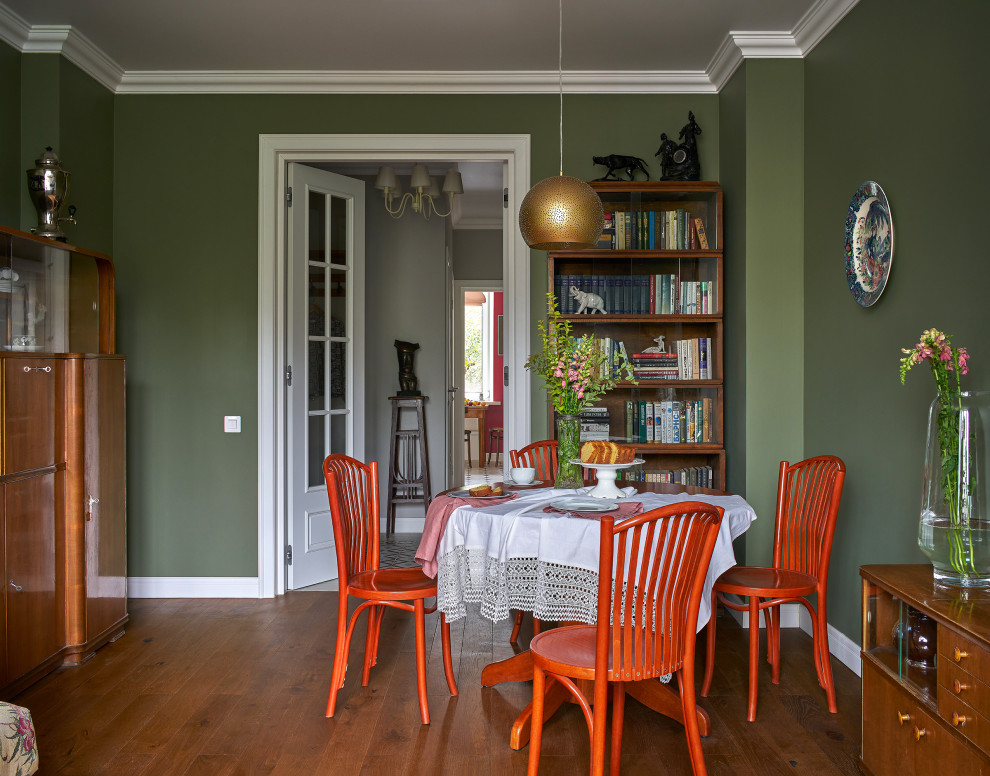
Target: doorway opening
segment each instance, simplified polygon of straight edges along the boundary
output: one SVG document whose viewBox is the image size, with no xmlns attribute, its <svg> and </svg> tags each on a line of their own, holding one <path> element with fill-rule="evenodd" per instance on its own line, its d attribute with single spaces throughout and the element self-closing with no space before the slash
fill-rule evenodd
<svg viewBox="0 0 990 776">
<path fill-rule="evenodd" d="M 503 167 L 506 186 L 502 241 L 505 330 L 503 334 L 504 359 L 508 372 L 504 395 L 514 410 L 503 422 L 504 443 L 507 447 L 529 436 L 531 398 L 528 373 L 522 368 L 528 348 L 530 279 L 527 249 L 513 221 L 530 179 L 529 135 L 261 135 L 259 153 L 259 326 L 258 585 L 260 597 L 278 596 L 286 591 L 286 556 L 288 548 L 286 520 L 287 483 L 286 462 L 286 368 L 290 366 L 286 348 L 286 278 L 287 166 L 292 162 L 316 165 L 343 161 L 393 159 L 456 161 L 500 161 Z M 437 404 L 450 403 L 446 398 L 437 395 Z"/>
</svg>

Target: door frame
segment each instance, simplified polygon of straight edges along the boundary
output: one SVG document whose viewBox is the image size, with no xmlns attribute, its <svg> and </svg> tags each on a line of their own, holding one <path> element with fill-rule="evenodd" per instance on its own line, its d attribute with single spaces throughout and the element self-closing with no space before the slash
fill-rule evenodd
<svg viewBox="0 0 990 776">
<path fill-rule="evenodd" d="M 496 291 L 503 292 L 503 305 L 505 298 L 503 283 L 499 280 L 454 280 L 452 289 L 453 303 L 452 341 L 453 365 L 458 370 L 454 377 L 460 384 L 453 400 L 453 405 L 450 409 L 451 428 L 448 434 L 451 446 L 451 475 L 455 484 L 464 484 L 464 441 L 464 414 L 458 404 L 463 404 L 464 388 L 465 317 L 462 301 L 465 291 Z M 507 473 L 508 469 L 506 465 L 507 454 L 502 454 L 503 472 Z M 502 398 L 503 416 L 507 402 Z M 503 444 L 503 453 L 510 448 Z M 503 379 L 501 375 L 494 379 Z M 455 452 L 461 450 L 460 456 Z"/>
<path fill-rule="evenodd" d="M 260 134 L 259 139 L 258 378 L 258 597 L 272 597 L 285 593 L 286 491 L 285 473 L 286 411 L 284 376 L 287 363 L 285 322 L 286 248 L 286 216 L 285 197 L 288 162 L 376 161 L 385 158 L 449 161 L 502 161 L 506 168 L 507 207 L 503 212 L 503 279 L 506 333 L 503 343 L 506 364 L 510 370 L 510 385 L 506 387 L 506 400 L 514 409 L 511 418 L 504 418 L 505 449 L 520 444 L 530 436 L 531 396 L 529 375 L 523 366 L 529 349 L 530 309 L 530 281 L 529 250 L 515 225 L 515 215 L 530 182 L 530 136 L 526 134 L 409 135 L 391 134 Z"/>
</svg>

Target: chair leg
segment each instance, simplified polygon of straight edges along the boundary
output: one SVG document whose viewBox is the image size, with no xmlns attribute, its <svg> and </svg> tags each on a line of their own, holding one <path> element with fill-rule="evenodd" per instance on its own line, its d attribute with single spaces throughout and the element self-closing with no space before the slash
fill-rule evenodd
<svg viewBox="0 0 990 776">
<path fill-rule="evenodd" d="M 677 673 L 687 743 L 694 776 L 707 776 L 707 772 L 700 740 L 700 731 L 698 723 L 696 699 L 694 693 L 694 673 L 693 666 L 686 666 Z"/>
<path fill-rule="evenodd" d="M 424 599 L 416 599 L 414 607 L 417 686 L 421 716 L 423 724 L 430 724 L 430 719 L 428 705 L 426 681 L 425 627 Z"/>
<path fill-rule="evenodd" d="M 747 718 L 750 722 L 755 721 L 757 695 L 759 656 L 759 629 L 760 612 L 759 608 L 760 598 L 754 595 L 749 597 L 749 649 Z"/>
<path fill-rule="evenodd" d="M 828 641 L 827 622 L 824 597 L 820 595 L 817 604 L 817 624 L 815 636 L 815 647 L 821 666 L 821 670 L 824 680 L 824 686 L 827 696 L 830 713 L 837 713 L 836 693 L 833 679 Z"/>
<path fill-rule="evenodd" d="M 510 643 L 515 644 L 518 639 L 524 618 L 524 613 L 522 610 L 518 610 L 516 614 L 514 625 L 510 637 Z"/>
<path fill-rule="evenodd" d="M 341 597 L 338 604 L 338 621 L 334 655 L 331 677 L 331 684 L 325 716 L 329 718 L 333 717 L 338 693 L 343 686 L 346 673 L 348 648 L 347 629 L 347 609 L 346 598 Z"/>
<path fill-rule="evenodd" d="M 707 697 L 709 692 L 713 676 L 715 649 L 716 618 L 718 599 L 717 593 L 713 590 L 709 620 L 707 624 L 706 653 L 706 661 L 705 674 L 702 686 L 701 697 Z"/>
<path fill-rule="evenodd" d="M 458 696 L 458 691 L 452 665 L 449 623 L 445 620 L 445 616 L 442 612 L 440 615 L 441 623 L 441 635 L 443 659 L 445 674 L 450 693 L 454 696 Z"/>
<path fill-rule="evenodd" d="M 542 737 L 546 683 L 546 676 L 542 670 L 534 666 L 533 698 L 532 705 L 530 738 L 527 776 L 538 776 Z"/>
<path fill-rule="evenodd" d="M 378 610 L 385 607 L 372 606 L 368 609 L 365 655 L 362 674 L 362 679 L 361 686 L 365 687 L 369 685 L 371 668 L 376 662 L 377 640 L 377 625 L 379 621 Z"/>
<path fill-rule="evenodd" d="M 624 716 L 625 682 L 613 682 L 613 702 L 612 735 L 610 758 L 610 776 L 619 776 L 620 768 Z"/>
<path fill-rule="evenodd" d="M 542 631 L 542 624 L 540 620 L 534 616 L 533 619 L 533 636 L 540 634 Z"/>
<path fill-rule="evenodd" d="M 768 662 L 771 666 L 771 682 L 779 685 L 780 669 L 780 643 L 779 639 L 780 627 L 780 609 L 778 605 L 763 610 L 767 634 L 767 656 Z"/>
</svg>

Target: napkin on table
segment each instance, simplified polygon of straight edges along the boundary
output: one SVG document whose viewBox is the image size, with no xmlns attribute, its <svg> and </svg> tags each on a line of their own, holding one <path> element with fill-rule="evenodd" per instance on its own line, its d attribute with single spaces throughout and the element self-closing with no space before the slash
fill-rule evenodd
<svg viewBox="0 0 990 776">
<path fill-rule="evenodd" d="M 422 538 L 415 555 L 415 561 L 422 566 L 424 573 L 431 578 L 436 578 L 438 566 L 436 556 L 438 545 L 447 523 L 454 510 L 464 505 L 479 507 L 490 506 L 503 503 L 518 497 L 518 493 L 511 493 L 502 498 L 497 499 L 489 498 L 464 498 L 442 495 L 435 497 L 431 502 L 427 510 Z"/>
</svg>

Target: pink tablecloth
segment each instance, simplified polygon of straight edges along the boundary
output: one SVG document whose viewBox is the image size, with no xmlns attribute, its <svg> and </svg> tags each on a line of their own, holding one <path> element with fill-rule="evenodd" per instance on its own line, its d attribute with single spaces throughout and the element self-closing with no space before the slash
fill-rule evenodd
<svg viewBox="0 0 990 776">
<path fill-rule="evenodd" d="M 516 498 L 518 494 L 512 493 L 501 499 L 483 498 L 459 498 L 446 495 L 437 496 L 431 502 L 427 511 L 422 539 L 415 555 L 415 561 L 421 565 L 425 574 L 431 578 L 436 578 L 438 566 L 436 556 L 439 543 L 451 514 L 459 507 L 464 506 L 484 507 L 503 503 Z"/>
</svg>

